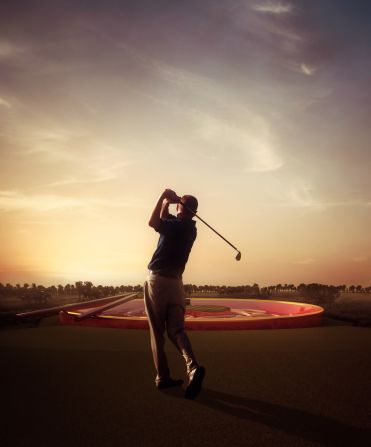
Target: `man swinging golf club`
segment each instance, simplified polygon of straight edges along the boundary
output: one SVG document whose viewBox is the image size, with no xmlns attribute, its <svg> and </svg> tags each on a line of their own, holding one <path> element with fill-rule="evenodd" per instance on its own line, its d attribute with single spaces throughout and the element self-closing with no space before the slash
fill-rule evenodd
<svg viewBox="0 0 371 447">
<path fill-rule="evenodd" d="M 164 347 L 165 341 L 164 335 L 166 331 L 169 338 L 184 358 L 187 370 L 188 382 L 184 398 L 193 399 L 199 394 L 205 374 L 205 368 L 198 365 L 188 337 L 184 330 L 185 296 L 182 280 L 182 275 L 197 234 L 195 222 L 192 218 L 197 210 L 198 203 L 195 197 L 188 195 L 180 197 L 172 190 L 166 189 L 159 198 L 149 220 L 149 225 L 157 231 L 160 235 L 157 247 L 148 266 L 149 274 L 144 286 L 144 300 L 150 328 L 151 345 L 154 362 L 157 372 L 155 383 L 158 389 L 162 389 L 182 385 L 183 379 L 175 380 L 171 378 Z M 177 203 L 177 217 L 169 214 L 169 205 L 173 203 Z"/>
</svg>

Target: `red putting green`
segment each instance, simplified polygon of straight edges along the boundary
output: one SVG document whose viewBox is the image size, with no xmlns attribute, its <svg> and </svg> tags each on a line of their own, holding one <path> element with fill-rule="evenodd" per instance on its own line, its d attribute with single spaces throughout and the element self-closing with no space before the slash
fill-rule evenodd
<svg viewBox="0 0 371 447">
<path fill-rule="evenodd" d="M 243 299 L 229 298 L 225 299 L 211 298 L 192 298 L 190 305 L 186 305 L 185 318 L 185 330 L 233 330 L 294 328 L 315 326 L 320 323 L 324 309 L 319 306 L 303 303 L 253 299 Z M 121 302 L 102 310 L 101 306 L 90 308 L 86 305 L 59 312 L 59 319 L 62 324 L 134 329 L 148 329 L 148 321 L 145 311 L 143 299 L 133 299 L 125 302 Z"/>
</svg>

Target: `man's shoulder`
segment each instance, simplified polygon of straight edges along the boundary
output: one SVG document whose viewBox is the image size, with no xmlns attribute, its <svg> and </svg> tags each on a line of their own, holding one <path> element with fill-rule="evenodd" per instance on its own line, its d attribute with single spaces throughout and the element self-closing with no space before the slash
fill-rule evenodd
<svg viewBox="0 0 371 447">
<path fill-rule="evenodd" d="M 157 232 L 164 234 L 169 231 L 175 226 L 177 222 L 177 218 L 174 216 L 169 214 L 166 218 L 162 218 L 160 221 L 159 225 L 156 229 Z"/>
</svg>

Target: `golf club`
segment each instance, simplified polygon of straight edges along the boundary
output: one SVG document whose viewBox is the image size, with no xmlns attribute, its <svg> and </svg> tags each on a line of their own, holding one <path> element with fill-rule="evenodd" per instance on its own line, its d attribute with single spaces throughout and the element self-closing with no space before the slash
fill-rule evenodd
<svg viewBox="0 0 371 447">
<path fill-rule="evenodd" d="M 235 258 L 238 261 L 240 261 L 241 257 L 241 252 L 231 243 L 225 238 L 217 231 L 212 227 L 203 219 L 195 212 L 188 207 L 179 200 L 179 202 L 187 211 L 191 213 L 200 220 L 208 227 L 226 242 L 233 248 L 237 251 L 237 254 Z"/>
</svg>

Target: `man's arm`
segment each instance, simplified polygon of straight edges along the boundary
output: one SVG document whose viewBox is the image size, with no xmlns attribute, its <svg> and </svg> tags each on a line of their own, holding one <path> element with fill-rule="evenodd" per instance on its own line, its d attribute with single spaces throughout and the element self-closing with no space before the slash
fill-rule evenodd
<svg viewBox="0 0 371 447">
<path fill-rule="evenodd" d="M 160 219 L 165 219 L 169 218 L 170 215 L 169 210 L 169 206 L 171 202 L 170 203 L 169 199 L 165 198 L 162 203 L 162 205 L 160 213 Z"/>
<path fill-rule="evenodd" d="M 166 219 L 169 215 L 168 207 L 172 203 L 177 203 L 180 199 L 175 192 L 167 188 L 161 195 L 158 200 L 156 205 L 151 215 L 149 220 L 148 225 L 155 229 L 159 227 L 161 219 Z"/>
</svg>

